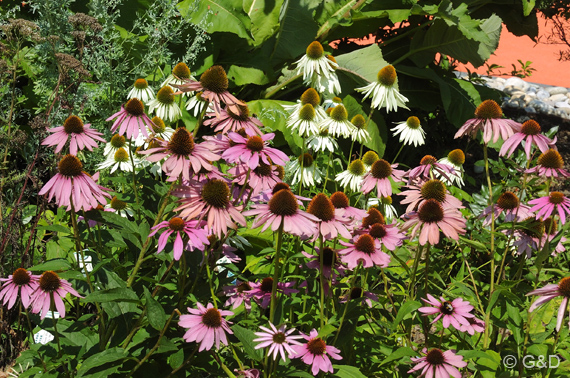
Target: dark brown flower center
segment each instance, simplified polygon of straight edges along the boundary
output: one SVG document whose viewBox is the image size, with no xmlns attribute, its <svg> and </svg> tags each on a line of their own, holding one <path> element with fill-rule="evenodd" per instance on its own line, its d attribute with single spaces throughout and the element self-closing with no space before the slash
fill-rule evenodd
<svg viewBox="0 0 570 378">
<path fill-rule="evenodd" d="M 144 104 L 140 100 L 136 98 L 132 98 L 127 102 L 125 106 L 125 110 L 131 115 L 137 117 L 142 116 L 144 113 Z"/>
<path fill-rule="evenodd" d="M 396 70 L 395 69 L 392 65 L 388 65 L 380 70 L 377 75 L 377 79 L 379 83 L 385 86 L 393 86 L 397 78 Z"/>
<path fill-rule="evenodd" d="M 266 293 L 270 293 L 272 292 L 273 282 L 273 278 L 269 277 L 267 277 L 262 280 L 260 287 L 261 290 Z"/>
<path fill-rule="evenodd" d="M 31 279 L 26 269 L 22 268 L 17 268 L 13 273 L 12 278 L 12 282 L 18 286 L 22 286 L 28 284 L 31 280 Z"/>
<path fill-rule="evenodd" d="M 525 227 L 521 229 L 521 232 L 531 237 L 537 238 L 541 238 L 543 236 L 544 232 L 544 223 L 540 220 L 533 217 L 529 217 L 523 221 Z"/>
<path fill-rule="evenodd" d="M 182 231 L 184 228 L 185 224 L 184 220 L 179 217 L 173 217 L 168 223 L 171 230 L 176 231 Z"/>
<path fill-rule="evenodd" d="M 374 253 L 375 251 L 375 243 L 373 237 L 367 234 L 365 234 L 360 236 L 354 244 L 354 246 L 357 250 L 365 253 L 370 255 Z"/>
<path fill-rule="evenodd" d="M 348 167 L 348 171 L 352 174 L 358 176 L 362 176 L 365 172 L 365 167 L 363 163 L 360 159 L 355 159 L 357 160 L 352 161 Z"/>
<path fill-rule="evenodd" d="M 203 200 L 209 205 L 216 208 L 227 208 L 229 201 L 229 197 L 230 191 L 228 186 L 226 182 L 218 179 L 214 179 L 207 182 L 202 189 L 201 195 Z"/>
<path fill-rule="evenodd" d="M 274 334 L 273 334 L 272 338 L 273 342 L 277 344 L 281 344 L 285 342 L 286 338 L 286 335 L 282 332 L 278 332 Z"/>
<path fill-rule="evenodd" d="M 190 78 L 191 74 L 191 72 L 189 68 L 185 63 L 181 62 L 180 62 L 173 68 L 172 73 L 175 76 L 182 79 L 186 79 Z"/>
<path fill-rule="evenodd" d="M 125 146 L 126 144 L 126 142 L 125 137 L 118 134 L 115 134 L 111 139 L 110 144 L 115 148 L 120 148 Z"/>
<path fill-rule="evenodd" d="M 559 169 L 563 168 L 564 162 L 561 156 L 557 151 L 553 149 L 549 149 L 549 150 L 541 154 L 538 159 L 538 164 L 546 168 Z"/>
<path fill-rule="evenodd" d="M 238 293 L 242 293 L 246 291 L 250 291 L 252 289 L 248 282 L 241 282 L 237 287 L 237 291 Z"/>
<path fill-rule="evenodd" d="M 299 118 L 306 121 L 312 121 L 315 117 L 315 111 L 313 106 L 309 103 L 303 105 L 299 111 Z"/>
<path fill-rule="evenodd" d="M 84 125 L 82 121 L 78 116 L 72 115 L 65 120 L 63 125 L 65 133 L 70 134 L 74 133 L 76 134 L 80 134 L 84 132 Z"/>
<path fill-rule="evenodd" d="M 160 117 L 156 116 L 151 119 L 153 124 L 152 127 L 154 133 L 162 133 L 165 131 L 166 127 L 165 123 L 164 122 Z"/>
<path fill-rule="evenodd" d="M 560 192 L 551 192 L 549 196 L 549 202 L 553 204 L 559 204 L 563 202 L 565 198 L 564 194 Z"/>
<path fill-rule="evenodd" d="M 444 202 L 446 195 L 446 187 L 441 181 L 437 179 L 433 179 L 428 181 L 423 184 L 420 190 L 421 194 L 424 199 L 434 199 L 440 202 Z"/>
<path fill-rule="evenodd" d="M 110 204 L 112 209 L 117 210 L 123 210 L 127 207 L 127 203 L 118 199 L 115 195 L 111 200 Z"/>
<path fill-rule="evenodd" d="M 366 121 L 364 117 L 362 115 L 358 114 L 352 118 L 351 123 L 358 129 L 365 129 L 366 127 Z"/>
<path fill-rule="evenodd" d="M 323 266 L 328 267 L 333 267 L 336 262 L 336 252 L 332 249 L 328 247 L 324 247 L 322 252 L 323 256 Z"/>
<path fill-rule="evenodd" d="M 475 116 L 480 119 L 497 119 L 502 118 L 503 113 L 501 107 L 493 100 L 485 100 L 476 108 L 475 112 Z"/>
<path fill-rule="evenodd" d="M 357 299 L 361 298 L 363 293 L 363 292 L 362 288 L 358 287 L 353 287 L 350 291 L 350 296 L 349 294 L 350 300 Z"/>
<path fill-rule="evenodd" d="M 418 211 L 418 216 L 421 221 L 425 223 L 430 223 L 437 222 L 441 221 L 444 217 L 443 209 L 441 205 L 437 200 L 433 199 L 428 199 L 423 202 Z"/>
<path fill-rule="evenodd" d="M 61 283 L 59 277 L 55 272 L 51 271 L 45 271 L 41 276 L 39 280 L 39 285 L 41 289 L 45 292 L 51 293 L 56 291 L 61 287 Z"/>
<path fill-rule="evenodd" d="M 432 349 L 427 353 L 426 357 L 426 361 L 431 365 L 442 365 L 445 361 L 444 355 L 443 354 L 441 350 L 437 349 Z"/>
<path fill-rule="evenodd" d="M 453 306 L 450 301 L 447 301 L 443 302 L 440 308 L 440 311 L 445 315 L 449 315 L 453 314 L 454 310 Z"/>
<path fill-rule="evenodd" d="M 460 149 L 455 149 L 448 154 L 448 157 L 449 161 L 455 165 L 459 166 L 464 164 L 465 160 L 465 156 L 464 152 Z"/>
<path fill-rule="evenodd" d="M 331 195 L 330 199 L 332 203 L 335 208 L 344 208 L 349 207 L 350 203 L 348 198 L 345 193 L 341 192 L 336 192 Z"/>
<path fill-rule="evenodd" d="M 274 194 L 278 192 L 278 191 L 283 189 L 290 190 L 290 186 L 287 183 L 281 182 L 277 183 L 276 183 L 272 190 L 272 194 Z"/>
<path fill-rule="evenodd" d="M 136 80 L 134 84 L 134 87 L 138 89 L 144 89 L 148 88 L 148 84 L 147 80 L 143 79 L 144 78 L 140 78 Z"/>
<path fill-rule="evenodd" d="M 211 328 L 220 328 L 222 325 L 222 317 L 219 311 L 215 308 L 209 308 L 202 316 L 202 323 L 208 327 Z"/>
<path fill-rule="evenodd" d="M 309 88 L 302 94 L 300 98 L 301 104 L 305 105 L 306 104 L 310 104 L 314 107 L 315 107 L 320 104 L 320 97 L 318 93 L 315 89 L 311 88 Z"/>
<path fill-rule="evenodd" d="M 339 104 L 331 110 L 330 117 L 334 120 L 338 122 L 344 122 L 348 120 L 348 113 L 345 107 L 344 106 Z"/>
<path fill-rule="evenodd" d="M 298 160 L 302 167 L 306 168 L 311 167 L 313 163 L 313 159 L 312 155 L 308 153 L 304 153 L 303 155 L 299 156 Z"/>
<path fill-rule="evenodd" d="M 378 209 L 372 207 L 367 211 L 367 216 L 363 218 L 362 223 L 362 227 L 364 228 L 368 228 L 374 224 L 378 223 L 383 224 L 385 224 L 385 219 L 383 215 Z"/>
<path fill-rule="evenodd" d="M 258 136 L 252 136 L 247 139 L 246 146 L 249 150 L 256 152 L 261 152 L 264 148 L 264 142 L 262 138 Z"/>
<path fill-rule="evenodd" d="M 315 60 L 320 58 L 324 55 L 324 51 L 323 47 L 321 43 L 317 41 L 314 41 L 308 46 L 306 50 L 306 54 L 310 59 L 314 59 Z"/>
<path fill-rule="evenodd" d="M 312 199 L 307 208 L 307 212 L 314 215 L 318 218 L 325 222 L 329 221 L 333 219 L 335 214 L 335 209 L 332 203 L 325 193 L 318 194 Z"/>
<path fill-rule="evenodd" d="M 406 124 L 410 129 L 414 129 L 414 130 L 419 128 L 421 124 L 419 118 L 415 116 L 412 116 L 407 119 Z"/>
<path fill-rule="evenodd" d="M 561 294 L 567 298 L 570 298 L 570 277 L 566 277 L 566 278 L 561 279 L 558 285 L 558 289 L 560 293 Z"/>
<path fill-rule="evenodd" d="M 433 156 L 429 155 L 427 155 L 423 157 L 420 162 L 420 165 L 431 165 L 437 162 L 437 159 Z"/>
<path fill-rule="evenodd" d="M 372 176 L 376 179 L 383 179 L 387 178 L 391 175 L 392 171 L 392 167 L 391 167 L 390 163 L 383 159 L 378 159 L 372 166 L 370 171 Z"/>
<path fill-rule="evenodd" d="M 258 167 L 253 171 L 259 176 L 264 177 L 268 177 L 272 176 L 273 172 L 272 167 L 271 165 L 268 165 L 260 161 Z"/>
<path fill-rule="evenodd" d="M 239 110 L 240 110 L 239 114 L 236 114 L 233 112 L 228 107 L 226 110 L 229 116 L 233 119 L 244 122 L 248 120 L 250 114 L 247 105 L 238 105 Z"/>
<path fill-rule="evenodd" d="M 530 135 L 535 135 L 540 134 L 541 130 L 540 126 L 536 121 L 532 120 L 527 120 L 522 124 L 521 131 L 523 134 Z"/>
<path fill-rule="evenodd" d="M 324 354 L 326 350 L 326 343 L 320 338 L 315 338 L 310 340 L 307 344 L 307 348 L 311 354 L 318 356 L 320 356 Z"/>
<path fill-rule="evenodd" d="M 194 140 L 192 134 L 184 128 L 178 128 L 173 134 L 167 146 L 172 153 L 173 154 L 181 156 L 186 156 L 190 155 L 193 151 L 195 146 Z"/>
<path fill-rule="evenodd" d="M 274 166 L 277 172 L 277 176 L 281 181 L 284 177 L 285 173 L 284 167 L 279 165 L 276 165 Z"/>
<path fill-rule="evenodd" d="M 200 80 L 202 87 L 214 93 L 219 94 L 226 92 L 228 88 L 228 79 L 225 71 L 220 65 L 216 65 L 211 67 L 202 74 Z"/>
<path fill-rule="evenodd" d="M 79 159 L 75 156 L 70 154 L 66 154 L 60 161 L 58 165 L 59 173 L 66 177 L 74 177 L 79 176 L 82 172 L 83 165 Z"/>
<path fill-rule="evenodd" d="M 505 210 L 509 210 L 516 209 L 519 205 L 520 202 L 517 196 L 513 193 L 509 191 L 508 191 L 500 195 L 497 201 L 497 206 L 502 209 Z"/>
<path fill-rule="evenodd" d="M 382 224 L 378 223 L 371 225 L 369 232 L 370 236 L 377 239 L 381 239 L 387 235 L 386 226 Z"/>
<path fill-rule="evenodd" d="M 367 166 L 372 166 L 375 162 L 379 160 L 379 156 L 373 151 L 368 151 L 363 155 L 362 159 L 363 163 Z"/>
<path fill-rule="evenodd" d="M 269 209 L 273 214 L 281 216 L 291 216 L 297 213 L 298 205 L 295 197 L 291 191 L 287 189 L 282 189 L 274 193 L 268 204 Z"/>
<path fill-rule="evenodd" d="M 543 223 L 545 232 L 550 235 L 554 235 L 557 233 L 558 225 L 556 220 L 555 220 L 552 216 L 545 219 L 544 219 Z"/>
</svg>

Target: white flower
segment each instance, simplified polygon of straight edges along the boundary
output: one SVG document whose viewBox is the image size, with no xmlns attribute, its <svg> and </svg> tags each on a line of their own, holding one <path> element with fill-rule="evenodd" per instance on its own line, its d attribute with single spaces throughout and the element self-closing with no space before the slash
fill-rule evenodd
<svg viewBox="0 0 570 378">
<path fill-rule="evenodd" d="M 370 135 L 366 128 L 366 120 L 362 115 L 358 114 L 353 117 L 351 122 L 354 128 L 351 134 L 351 138 L 353 141 L 357 141 L 362 144 L 370 140 Z"/>
<path fill-rule="evenodd" d="M 334 70 L 329 76 L 323 75 L 314 75 L 306 80 L 305 79 L 305 84 L 314 88 L 321 93 L 328 93 L 332 95 L 335 95 L 341 92 L 340 83 L 337 76 Z"/>
<path fill-rule="evenodd" d="M 208 101 L 204 100 L 201 96 L 203 92 L 197 92 L 194 96 L 190 97 L 186 105 L 186 110 L 188 110 L 188 112 L 192 112 L 193 116 L 196 118 L 200 117 L 199 116 L 203 111 Z M 209 106 L 209 110 L 211 109 L 213 112 L 213 108 L 210 103 Z"/>
<path fill-rule="evenodd" d="M 287 125 L 290 129 L 298 132 L 300 136 L 304 137 L 314 135 L 319 133 L 319 129 L 315 109 L 311 104 L 307 103 L 308 104 L 303 105 L 298 112 L 292 114 L 287 120 Z"/>
<path fill-rule="evenodd" d="M 366 172 L 364 165 L 360 159 L 355 159 L 357 160 L 352 161 L 348 167 L 347 170 L 337 174 L 336 179 L 343 188 L 349 187 L 352 192 L 359 192 L 363 177 Z"/>
<path fill-rule="evenodd" d="M 386 219 L 387 223 L 394 219 L 398 219 L 398 215 L 396 210 L 392 204 L 392 197 L 386 197 L 381 199 L 373 197 L 368 199 L 367 208 L 373 206 L 377 206 Z"/>
<path fill-rule="evenodd" d="M 399 133 L 399 141 L 402 142 L 406 145 L 412 145 L 416 146 L 425 144 L 425 132 L 421 126 L 419 119 L 415 116 L 411 116 L 404 122 L 398 123 L 397 126 L 390 130 L 394 132 L 393 136 L 396 137 Z"/>
<path fill-rule="evenodd" d="M 398 106 L 408 109 L 405 104 L 408 100 L 407 98 L 399 93 L 396 87 L 396 72 L 393 66 L 389 65 L 380 70 L 378 74 L 378 80 L 364 87 L 355 89 L 356 91 L 363 92 L 364 96 L 363 101 L 371 95 L 372 99 L 371 107 L 379 109 L 385 106 L 387 112 L 393 111 L 397 111 Z"/>
<path fill-rule="evenodd" d="M 333 108 L 340 104 L 342 104 L 342 99 L 341 99 L 338 97 L 335 97 L 327 99 L 323 102 L 323 107 L 325 111 L 330 108 Z"/>
<path fill-rule="evenodd" d="M 113 158 L 114 155 L 119 148 L 123 148 L 127 145 L 125 137 L 118 134 L 115 134 L 111 139 L 105 146 L 104 151 L 104 156 L 106 159 Z"/>
<path fill-rule="evenodd" d="M 158 92 L 156 98 L 148 102 L 149 109 L 149 113 L 155 112 L 156 115 L 166 121 L 174 121 L 181 117 L 182 113 L 178 105 L 175 101 L 174 90 L 168 85 L 161 88 Z"/>
<path fill-rule="evenodd" d="M 131 90 L 128 95 L 128 99 L 136 98 L 145 103 L 154 98 L 155 95 L 153 89 L 148 86 L 148 82 L 144 79 L 141 78 L 136 80 Z"/>
<path fill-rule="evenodd" d="M 101 163 L 97 167 L 98 170 L 105 169 L 111 167 L 111 173 L 118 169 L 121 171 L 132 172 L 133 168 L 132 163 L 130 160 L 130 154 L 127 149 L 122 147 L 117 149 L 113 155 L 108 157 Z M 138 160 L 134 162 L 137 164 Z"/>
<path fill-rule="evenodd" d="M 322 46 L 318 41 L 314 41 L 307 47 L 306 54 L 301 59 L 296 62 L 297 66 L 297 74 L 303 74 L 303 81 L 312 80 L 313 75 L 321 75 L 329 78 L 334 72 L 334 70 L 339 64 L 328 59 L 324 53 L 324 50 Z"/>
<path fill-rule="evenodd" d="M 348 114 L 344 105 L 338 105 L 330 111 L 330 116 L 319 124 L 320 129 L 328 129 L 328 131 L 331 135 L 336 137 L 341 135 L 346 138 L 347 138 L 354 132 L 355 128 L 353 124 L 348 121 Z"/>
<path fill-rule="evenodd" d="M 338 144 L 334 138 L 334 137 L 330 136 L 327 129 L 323 129 L 318 134 L 311 136 L 307 139 L 307 147 L 311 150 L 315 152 L 323 152 L 327 150 L 331 152 L 335 151 L 339 148 Z"/>
<path fill-rule="evenodd" d="M 190 70 L 186 64 L 180 61 L 173 69 L 170 75 L 165 79 L 161 85 L 162 88 L 167 85 L 171 86 L 172 84 L 177 85 L 181 85 L 186 84 L 188 80 L 197 81 L 191 74 Z M 193 95 L 192 91 L 182 93 L 183 96 L 189 97 Z"/>
<path fill-rule="evenodd" d="M 293 175 L 292 181 L 292 185 L 296 185 L 297 183 L 301 182 L 304 187 L 310 187 L 322 181 L 322 174 L 319 170 L 314 163 L 313 158 L 309 153 L 305 153 L 298 158 L 291 161 L 287 163 L 286 169 L 289 173 Z M 302 161 L 303 165 L 302 167 L 300 161 Z"/>
<path fill-rule="evenodd" d="M 454 169 L 454 174 L 448 173 L 447 175 L 449 178 L 449 180 L 445 177 L 438 172 L 440 171 L 434 170 L 435 176 L 443 182 L 448 185 L 455 185 L 456 182 L 458 187 L 461 187 L 465 185 L 463 178 L 463 173 L 464 171 L 462 165 L 457 165 L 452 162 L 448 156 L 437 161 L 440 163 L 450 167 Z"/>
<path fill-rule="evenodd" d="M 109 204 L 105 205 L 105 209 L 110 209 L 125 218 L 128 218 L 128 216 L 134 216 L 134 213 L 130 207 L 126 202 L 119 200 L 116 196 L 111 199 L 111 201 Z"/>
</svg>

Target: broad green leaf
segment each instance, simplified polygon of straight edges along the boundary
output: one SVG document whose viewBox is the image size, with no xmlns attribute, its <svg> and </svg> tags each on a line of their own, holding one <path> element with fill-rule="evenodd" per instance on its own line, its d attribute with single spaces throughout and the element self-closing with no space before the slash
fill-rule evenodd
<svg viewBox="0 0 570 378">
<path fill-rule="evenodd" d="M 328 33 L 328 31 L 338 24 L 346 24 L 351 22 L 351 14 L 353 10 L 353 7 L 357 7 L 363 3 L 356 0 L 324 0 L 318 10 L 314 20 L 320 25 L 317 35 L 320 40 Z"/>
<path fill-rule="evenodd" d="M 245 351 L 249 358 L 259 362 L 263 359 L 263 353 L 264 349 L 255 349 L 256 343 L 252 342 L 256 337 L 253 331 L 237 325 L 231 327 L 234 334 L 241 342 Z"/>
<path fill-rule="evenodd" d="M 384 59 L 381 50 L 377 45 L 373 44 L 373 45 L 353 51 L 353 52 L 336 56 L 335 58 L 340 67 L 347 70 L 354 72 L 363 77 L 368 81 L 367 82 L 356 76 L 353 77 L 355 81 L 361 84 L 366 84 L 377 80 L 377 75 L 380 69 L 388 65 L 388 63 Z"/>
<path fill-rule="evenodd" d="M 337 328 L 330 324 L 326 324 L 319 330 L 318 337 L 323 338 L 323 339 L 327 337 L 330 334 L 336 331 L 337 329 Z"/>
<path fill-rule="evenodd" d="M 341 378 L 366 378 L 366 376 L 359 371 L 361 370 L 357 367 L 348 365 L 333 365 L 334 372 L 333 376 Z"/>
<path fill-rule="evenodd" d="M 161 331 L 166 322 L 167 317 L 163 308 L 161 304 L 157 300 L 153 298 L 147 287 L 144 287 L 144 293 L 146 301 L 147 317 L 151 326 L 157 330 Z"/>
<path fill-rule="evenodd" d="M 232 81 L 239 86 L 247 84 L 251 84 L 262 85 L 269 83 L 269 80 L 263 71 L 259 69 L 251 67 L 243 67 L 235 65 L 232 65 L 227 73 L 228 78 Z"/>
<path fill-rule="evenodd" d="M 108 376 L 111 374 L 116 372 L 121 365 L 121 361 L 127 357 L 127 352 L 123 349 L 118 347 L 114 347 L 91 356 L 81 363 L 77 373 L 77 377 L 99 377 Z"/>
<path fill-rule="evenodd" d="M 421 303 L 417 301 L 406 301 L 400 308 L 392 325 L 392 330 L 396 330 L 397 326 L 401 323 L 405 316 L 411 313 L 421 307 Z"/>
<path fill-rule="evenodd" d="M 177 4 L 177 6 L 182 16 L 195 24 L 205 24 L 205 28 L 208 33 L 221 32 L 230 32 L 236 34 L 240 37 L 249 40 L 252 38 L 249 29 L 251 25 L 251 21 L 248 16 L 243 10 L 242 0 L 185 0 Z"/>
<path fill-rule="evenodd" d="M 535 0 L 520 0 L 522 1 L 523 9 L 523 13 L 525 17 L 530 15 L 530 14 L 534 8 L 535 4 Z"/>
<path fill-rule="evenodd" d="M 251 21 L 251 28 L 250 30 L 253 37 L 253 42 L 254 46 L 259 46 L 276 33 L 279 28 L 279 16 L 284 0 L 244 0 L 243 5 L 243 9 L 249 17 Z"/>
<path fill-rule="evenodd" d="M 54 224 L 50 225 L 38 225 L 37 228 L 39 230 L 53 231 L 54 232 L 69 234 L 73 233 L 73 230 L 60 224 Z"/>
<path fill-rule="evenodd" d="M 402 357 L 409 356 L 415 356 L 418 354 L 414 350 L 409 347 L 400 347 L 389 353 L 387 356 L 380 364 L 381 365 L 385 364 L 392 361 L 401 359 Z"/>
<path fill-rule="evenodd" d="M 91 293 L 81 300 L 83 302 L 124 302 L 122 301 L 131 302 L 138 302 L 139 298 L 133 290 L 129 288 L 113 288 L 109 289 L 96 291 Z"/>
<path fill-rule="evenodd" d="M 67 251 L 62 248 L 55 240 L 51 239 L 46 243 L 46 259 L 50 260 L 54 259 L 63 258 L 67 257 Z"/>
<path fill-rule="evenodd" d="M 57 258 L 59 259 L 55 259 L 47 261 L 46 262 L 29 268 L 30 271 L 39 271 L 41 272 L 50 270 L 51 271 L 64 271 L 73 268 L 68 260 L 61 258 Z"/>
<path fill-rule="evenodd" d="M 184 361 L 184 351 L 183 349 L 179 349 L 178 351 L 172 354 L 168 357 L 168 362 L 170 366 L 174 369 L 175 369 L 181 366 Z"/>
</svg>

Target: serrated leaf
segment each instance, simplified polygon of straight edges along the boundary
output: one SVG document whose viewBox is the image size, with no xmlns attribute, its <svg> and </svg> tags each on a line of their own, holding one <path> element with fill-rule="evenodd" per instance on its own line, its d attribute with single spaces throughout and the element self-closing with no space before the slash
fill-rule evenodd
<svg viewBox="0 0 570 378">
<path fill-rule="evenodd" d="M 256 337 L 253 331 L 245 328 L 238 325 L 231 326 L 231 328 L 235 336 L 239 339 L 242 344 L 245 351 L 249 358 L 259 362 L 263 359 L 263 349 L 255 349 L 256 343 L 252 342 Z"/>
</svg>

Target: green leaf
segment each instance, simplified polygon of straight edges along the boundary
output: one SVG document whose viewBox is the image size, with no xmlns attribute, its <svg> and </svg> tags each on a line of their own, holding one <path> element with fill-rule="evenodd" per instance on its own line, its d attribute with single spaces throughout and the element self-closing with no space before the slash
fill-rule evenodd
<svg viewBox="0 0 570 378">
<path fill-rule="evenodd" d="M 29 268 L 30 271 L 50 271 L 48 270 L 55 271 L 65 271 L 73 268 L 68 260 L 61 258 L 50 260 L 42 264 L 37 265 Z"/>
<path fill-rule="evenodd" d="M 245 351 L 249 358 L 259 362 L 263 359 L 263 349 L 255 349 L 256 343 L 252 342 L 256 337 L 253 331 L 242 327 L 238 325 L 235 325 L 231 327 L 235 335 L 241 342 Z"/>
<path fill-rule="evenodd" d="M 483 251 L 488 251 L 486 246 L 482 243 L 477 241 L 475 241 L 461 236 L 459 237 L 461 242 L 470 246 L 478 250 Z"/>
<path fill-rule="evenodd" d="M 535 0 L 520 0 L 522 1 L 523 9 L 523 14 L 525 17 L 530 15 L 530 14 L 534 8 L 535 4 Z"/>
<path fill-rule="evenodd" d="M 112 348 L 91 356 L 81 363 L 79 367 L 77 377 L 104 377 L 116 372 L 121 365 L 122 360 L 123 360 L 128 356 L 124 349 L 117 347 Z"/>
<path fill-rule="evenodd" d="M 166 323 L 167 317 L 163 308 L 159 302 L 155 299 L 152 296 L 148 289 L 144 286 L 144 294 L 146 299 L 147 315 L 150 325 L 157 330 L 161 331 Z"/>
<path fill-rule="evenodd" d="M 276 33 L 279 28 L 279 17 L 282 5 L 285 0 L 244 0 L 243 4 L 243 8 L 251 20 L 251 28 L 250 30 L 253 37 L 253 42 L 254 46 L 259 46 Z"/>
<path fill-rule="evenodd" d="M 139 300 L 138 296 L 132 289 L 128 288 L 113 288 L 109 289 L 96 291 L 91 293 L 81 300 L 83 302 L 124 302 L 122 301 L 131 302 L 138 302 Z"/>
<path fill-rule="evenodd" d="M 253 39 L 249 30 L 251 25 L 251 21 L 248 16 L 243 10 L 242 0 L 185 0 L 177 4 L 177 6 L 182 16 L 192 23 L 197 24 L 205 25 L 205 28 L 208 33 L 221 32 L 230 32 L 236 34 L 240 37 L 249 40 Z"/>
<path fill-rule="evenodd" d="M 387 356 L 380 364 L 381 365 L 385 364 L 392 361 L 401 359 L 402 357 L 411 356 L 415 356 L 418 354 L 414 350 L 409 347 L 401 347 L 389 353 Z"/>
<path fill-rule="evenodd" d="M 55 240 L 51 239 L 46 243 L 46 259 L 50 260 L 54 259 L 63 258 L 67 257 L 67 251 L 62 248 Z"/>
<path fill-rule="evenodd" d="M 175 369 L 181 366 L 184 361 L 184 351 L 183 349 L 179 349 L 178 351 L 172 354 L 168 357 L 168 362 L 170 366 L 174 369 Z"/>
<path fill-rule="evenodd" d="M 377 79 L 377 75 L 380 69 L 388 65 L 388 63 L 384 59 L 380 48 L 375 44 L 371 45 L 371 46 L 359 49 L 349 53 L 340 55 L 335 58 L 341 68 L 354 72 L 365 78 L 368 82 L 367 82 L 353 75 L 353 77 L 359 84 L 367 84 L 370 82 L 375 82 Z"/>
<path fill-rule="evenodd" d="M 68 227 L 66 227 L 60 224 L 53 224 L 51 225 L 38 225 L 37 228 L 39 230 L 43 230 L 61 233 L 70 234 L 74 231 Z"/>
<path fill-rule="evenodd" d="M 228 71 L 227 76 L 231 80 L 238 86 L 252 83 L 258 85 L 263 85 L 269 83 L 269 80 L 263 71 L 259 69 L 251 67 L 243 67 L 232 65 Z"/>
<path fill-rule="evenodd" d="M 336 327 L 330 324 L 325 324 L 320 330 L 317 336 L 324 339 L 330 334 L 336 331 L 337 329 Z"/>
<path fill-rule="evenodd" d="M 336 370 L 334 374 L 335 377 L 344 378 L 366 378 L 366 376 L 362 374 L 358 368 L 354 366 L 344 365 L 333 365 L 333 369 L 337 369 Z"/>
<path fill-rule="evenodd" d="M 417 301 L 406 301 L 400 308 L 392 325 L 392 330 L 396 330 L 397 326 L 401 323 L 405 316 L 411 313 L 421 307 L 421 303 Z"/>
</svg>

